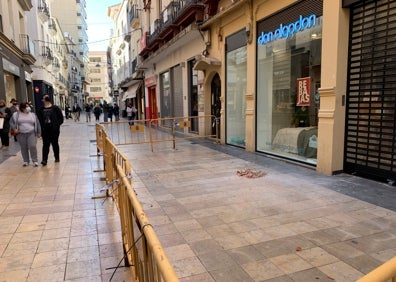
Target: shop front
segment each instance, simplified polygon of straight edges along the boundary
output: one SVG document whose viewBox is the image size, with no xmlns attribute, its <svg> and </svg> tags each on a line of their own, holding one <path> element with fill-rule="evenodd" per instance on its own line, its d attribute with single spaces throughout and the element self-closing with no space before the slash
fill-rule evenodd
<svg viewBox="0 0 396 282">
<path fill-rule="evenodd" d="M 257 22 L 256 85 L 256 151 L 283 157 L 316 166 L 317 160 L 318 128 L 318 115 L 320 102 L 318 89 L 321 85 L 322 32 L 323 0 L 310 0 L 308 1 L 300 1 L 280 11 Z"/>
<path fill-rule="evenodd" d="M 7 50 L 3 48 L 3 53 L 10 54 L 5 58 L 0 56 L 0 62 L 2 66 L 0 69 L 0 77 L 4 77 L 3 78 L 0 83 L 0 98 L 5 100 L 7 104 L 14 98 L 20 101 L 31 101 L 33 96 L 32 91 L 32 83 L 29 67 L 25 64 L 18 58 L 14 56 Z"/>
<path fill-rule="evenodd" d="M 388 0 L 372 1 L 347 1 L 343 0 L 344 7 L 350 9 L 350 29 L 348 59 L 349 68 L 346 101 L 347 112 L 346 118 L 344 168 L 346 172 L 386 181 L 394 185 L 396 181 L 396 89 L 396 63 L 395 59 L 396 53 L 396 28 L 395 24 L 396 12 L 396 6 L 395 1 Z"/>
<path fill-rule="evenodd" d="M 226 97 L 226 114 L 225 118 L 226 132 L 226 144 L 233 145 L 244 148 L 246 147 L 246 135 L 245 131 L 246 127 L 246 99 L 247 77 L 247 46 L 246 42 L 245 29 L 242 29 L 227 37 L 226 40 Z M 213 115 L 220 117 L 220 97 L 216 97 L 212 104 L 217 108 Z"/>
</svg>

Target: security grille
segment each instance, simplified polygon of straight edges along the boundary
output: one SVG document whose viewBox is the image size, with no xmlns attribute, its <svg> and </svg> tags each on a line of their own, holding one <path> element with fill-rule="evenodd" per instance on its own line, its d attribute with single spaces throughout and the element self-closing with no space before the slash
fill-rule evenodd
<svg viewBox="0 0 396 282">
<path fill-rule="evenodd" d="M 396 1 L 390 0 L 362 1 L 352 7 L 350 21 L 349 63 L 347 99 L 346 134 L 345 149 L 344 170 L 349 173 L 354 173 L 382 180 L 394 181 L 396 177 L 396 51 Z"/>
</svg>

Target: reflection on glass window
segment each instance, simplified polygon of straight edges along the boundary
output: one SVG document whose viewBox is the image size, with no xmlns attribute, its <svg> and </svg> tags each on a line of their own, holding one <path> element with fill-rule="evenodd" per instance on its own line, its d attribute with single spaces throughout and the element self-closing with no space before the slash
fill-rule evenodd
<svg viewBox="0 0 396 282">
<path fill-rule="evenodd" d="M 316 165 L 317 141 L 318 135 L 317 131 L 319 102 L 318 90 L 320 86 L 321 66 L 321 32 L 322 28 L 321 17 L 316 17 L 314 26 L 300 31 L 286 38 L 281 38 L 257 46 L 257 150 L 283 156 Z"/>
<path fill-rule="evenodd" d="M 246 45 L 235 50 L 228 52 L 226 56 L 226 71 L 227 75 L 226 90 L 226 126 L 227 144 L 237 145 L 235 146 L 245 147 L 245 119 L 246 99 L 245 101 L 247 78 L 247 50 Z"/>
</svg>

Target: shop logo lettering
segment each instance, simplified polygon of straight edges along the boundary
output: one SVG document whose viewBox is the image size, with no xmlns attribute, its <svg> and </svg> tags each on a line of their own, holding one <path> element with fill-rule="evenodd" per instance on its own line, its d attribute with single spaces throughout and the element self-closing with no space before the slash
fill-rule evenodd
<svg viewBox="0 0 396 282">
<path fill-rule="evenodd" d="M 271 42 L 282 38 L 286 38 L 286 39 L 290 37 L 294 34 L 301 31 L 308 29 L 316 25 L 316 15 L 312 14 L 304 18 L 301 14 L 298 20 L 287 25 L 281 24 L 276 30 L 266 33 L 262 32 L 257 41 L 257 45 L 264 45 Z"/>
</svg>

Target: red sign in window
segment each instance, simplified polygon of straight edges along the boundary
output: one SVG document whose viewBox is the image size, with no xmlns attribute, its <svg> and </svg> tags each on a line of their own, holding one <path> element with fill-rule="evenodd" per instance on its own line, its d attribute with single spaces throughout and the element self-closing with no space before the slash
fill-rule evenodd
<svg viewBox="0 0 396 282">
<path fill-rule="evenodd" d="M 297 81 L 297 100 L 296 105 L 299 106 L 309 106 L 310 104 L 310 82 L 311 78 L 310 77 L 306 77 L 304 78 L 298 78 Z"/>
</svg>

